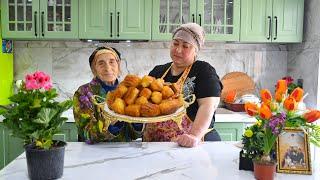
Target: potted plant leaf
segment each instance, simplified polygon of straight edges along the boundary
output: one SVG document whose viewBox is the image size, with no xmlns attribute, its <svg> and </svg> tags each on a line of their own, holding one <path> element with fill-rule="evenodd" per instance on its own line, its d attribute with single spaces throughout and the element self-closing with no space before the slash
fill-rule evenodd
<svg viewBox="0 0 320 180">
<path fill-rule="evenodd" d="M 67 118 L 61 117 L 63 112 L 72 107 L 72 100 L 66 100 L 62 102 L 58 102 L 54 99 L 58 96 L 56 89 L 52 88 L 51 77 L 40 70 L 32 74 L 27 74 L 24 81 L 17 81 L 17 92 L 9 98 L 12 103 L 8 106 L 0 106 L 0 115 L 4 116 L 3 124 L 11 131 L 13 136 L 18 137 L 24 140 L 28 171 L 30 179 L 53 179 L 61 177 L 63 173 L 65 142 L 53 140 L 53 136 L 60 131 L 61 126 L 66 122 Z"/>
</svg>

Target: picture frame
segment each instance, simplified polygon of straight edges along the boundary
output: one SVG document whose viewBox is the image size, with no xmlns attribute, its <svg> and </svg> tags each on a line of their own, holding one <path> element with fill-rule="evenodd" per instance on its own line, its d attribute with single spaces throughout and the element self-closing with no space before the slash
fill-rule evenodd
<svg viewBox="0 0 320 180">
<path fill-rule="evenodd" d="M 277 172 L 282 173 L 305 174 L 312 174 L 311 160 L 310 155 L 310 147 L 308 136 L 302 129 L 292 128 L 285 128 L 282 133 L 278 135 L 277 142 Z"/>
</svg>

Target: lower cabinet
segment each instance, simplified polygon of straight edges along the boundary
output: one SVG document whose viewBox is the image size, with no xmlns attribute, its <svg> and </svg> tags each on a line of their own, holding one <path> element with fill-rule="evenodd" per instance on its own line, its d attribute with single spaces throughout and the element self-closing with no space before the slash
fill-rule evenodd
<svg viewBox="0 0 320 180">
<path fill-rule="evenodd" d="M 0 170 L 5 166 L 8 164 L 18 156 L 24 151 L 23 145 L 23 141 L 19 138 L 13 137 L 11 136 L 9 131 L 0 123 Z M 77 129 L 75 123 L 65 123 L 62 128 L 62 132 L 58 134 L 57 133 L 54 137 L 55 140 L 62 140 L 68 142 L 73 142 L 77 141 Z"/>
<path fill-rule="evenodd" d="M 221 122 L 215 122 L 215 128 L 218 132 L 223 142 L 224 141 L 240 141 L 244 130 L 246 126 L 246 124 L 244 123 L 239 123 Z"/>
</svg>

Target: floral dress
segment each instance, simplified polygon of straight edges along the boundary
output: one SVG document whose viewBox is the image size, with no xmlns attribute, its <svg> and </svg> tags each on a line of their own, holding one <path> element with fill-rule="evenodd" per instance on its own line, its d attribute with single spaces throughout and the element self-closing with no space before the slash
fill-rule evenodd
<svg viewBox="0 0 320 180">
<path fill-rule="evenodd" d="M 94 78 L 92 81 L 79 87 L 75 93 L 73 99 L 74 104 L 73 109 L 74 116 L 77 128 L 78 128 L 78 141 L 84 141 L 90 144 L 100 142 L 109 142 L 130 141 L 135 139 L 141 136 L 142 124 L 131 124 L 119 121 L 112 125 L 110 125 L 107 129 L 106 126 L 105 120 L 98 108 L 93 102 L 92 99 L 92 95 L 97 95 L 105 98 L 107 92 L 115 89 L 118 84 L 117 80 L 114 86 L 109 86 L 104 83 L 98 78 Z"/>
</svg>

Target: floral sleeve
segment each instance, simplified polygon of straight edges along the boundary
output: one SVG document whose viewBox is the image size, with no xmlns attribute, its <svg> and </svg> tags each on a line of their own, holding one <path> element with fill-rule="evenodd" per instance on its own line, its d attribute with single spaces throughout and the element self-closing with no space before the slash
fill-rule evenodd
<svg viewBox="0 0 320 180">
<path fill-rule="evenodd" d="M 80 88 L 75 93 L 73 99 L 74 106 L 73 107 L 73 112 L 76 125 L 78 129 L 78 137 L 80 141 L 84 141 L 89 139 L 89 136 L 85 129 L 88 125 L 92 116 L 94 119 L 94 113 L 92 105 L 90 103 L 86 104 L 82 103 L 80 99 L 81 95 Z M 82 101 L 84 98 L 85 97 L 82 97 Z M 87 106 L 85 109 L 84 106 Z"/>
</svg>

